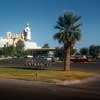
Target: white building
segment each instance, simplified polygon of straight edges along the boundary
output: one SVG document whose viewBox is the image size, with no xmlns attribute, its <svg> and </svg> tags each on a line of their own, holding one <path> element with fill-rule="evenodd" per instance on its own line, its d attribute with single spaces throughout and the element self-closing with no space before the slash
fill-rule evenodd
<svg viewBox="0 0 100 100">
<path fill-rule="evenodd" d="M 23 33 L 17 34 L 15 34 L 11 32 L 7 32 L 7 37 L 5 38 L 0 38 L 0 47 L 3 47 L 5 45 L 9 45 L 7 46 L 12 45 L 16 46 L 17 41 L 20 40 L 24 41 L 25 46 L 25 50 L 30 49 L 35 49 L 33 48 L 37 49 L 35 48 L 40 48 L 39 45 L 38 47 L 36 42 L 32 42 L 31 39 L 31 31 L 29 25 L 30 24 L 26 24 L 26 26 Z"/>
</svg>

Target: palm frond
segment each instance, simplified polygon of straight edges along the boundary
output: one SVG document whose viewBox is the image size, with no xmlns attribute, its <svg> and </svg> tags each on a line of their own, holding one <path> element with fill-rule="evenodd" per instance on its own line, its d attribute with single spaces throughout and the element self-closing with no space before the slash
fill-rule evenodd
<svg viewBox="0 0 100 100">
<path fill-rule="evenodd" d="M 74 30 L 75 30 L 81 26 L 83 24 L 76 24 L 71 27 L 73 31 Z"/>
<path fill-rule="evenodd" d="M 81 34 L 80 27 L 81 25 L 79 21 L 80 21 L 81 16 L 74 15 L 74 14 L 70 12 L 66 12 L 65 14 L 64 12 L 64 15 L 59 17 L 57 23 L 58 24 L 54 27 L 57 29 L 59 29 L 59 32 L 54 35 L 54 39 L 57 39 L 61 44 L 61 42 L 65 43 L 66 41 L 67 45 L 69 43 L 75 44 L 75 42 L 80 40 L 81 38 Z"/>
<path fill-rule="evenodd" d="M 57 21 L 57 25 L 61 26 L 59 27 L 64 27 L 64 21 L 62 16 L 60 16 Z"/>
<path fill-rule="evenodd" d="M 54 26 L 55 29 L 63 30 L 64 28 L 58 25 Z"/>
<path fill-rule="evenodd" d="M 74 15 L 72 18 L 72 24 L 78 23 L 80 21 L 81 17 L 81 16 Z"/>
</svg>

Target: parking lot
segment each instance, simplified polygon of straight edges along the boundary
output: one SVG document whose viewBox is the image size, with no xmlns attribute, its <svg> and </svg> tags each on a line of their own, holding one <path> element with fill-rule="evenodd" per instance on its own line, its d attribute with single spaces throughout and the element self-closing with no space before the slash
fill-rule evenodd
<svg viewBox="0 0 100 100">
<path fill-rule="evenodd" d="M 63 62 L 53 62 L 39 59 L 39 60 L 34 59 L 36 60 L 31 59 L 33 60 L 27 59 L 11 59 L 9 60 L 0 60 L 0 67 L 10 67 L 25 68 L 30 68 L 35 69 L 35 68 L 39 69 L 43 69 L 58 70 L 63 70 L 63 66 L 64 66 Z M 90 71 L 88 70 L 95 71 L 99 71 L 100 73 L 100 60 L 98 60 L 94 62 L 80 62 L 82 63 L 78 62 L 74 63 L 72 61 L 71 66 L 71 70 L 83 70 Z"/>
</svg>

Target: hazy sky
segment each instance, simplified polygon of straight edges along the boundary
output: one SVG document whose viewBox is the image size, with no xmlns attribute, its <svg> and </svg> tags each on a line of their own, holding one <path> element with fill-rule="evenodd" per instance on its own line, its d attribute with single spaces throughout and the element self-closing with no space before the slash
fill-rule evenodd
<svg viewBox="0 0 100 100">
<path fill-rule="evenodd" d="M 32 41 L 33 41 L 37 42 L 39 46 L 41 46 L 45 43 L 50 43 L 48 44 L 52 47 L 54 47 L 58 45 L 57 41 L 53 40 L 53 36 L 57 30 L 53 29 L 56 24 L 57 18 L 65 12 L 63 11 L 72 11 L 81 16 L 82 16 L 81 23 L 83 24 L 81 28 L 82 30 L 82 39 L 77 45 L 78 47 L 82 47 L 82 46 L 86 47 L 92 44 L 99 44 L 100 46 L 100 0 L 0 0 L 0 36 L 6 37 L 6 32 L 10 31 L 14 33 L 17 33 L 22 32 L 24 28 L 26 23 L 29 22 L 31 26 L 32 37 Z"/>
</svg>

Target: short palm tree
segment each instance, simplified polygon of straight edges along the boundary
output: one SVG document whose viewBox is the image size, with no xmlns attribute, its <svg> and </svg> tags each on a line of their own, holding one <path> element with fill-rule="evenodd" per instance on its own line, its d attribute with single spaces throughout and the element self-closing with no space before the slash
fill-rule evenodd
<svg viewBox="0 0 100 100">
<path fill-rule="evenodd" d="M 65 58 L 63 59 L 65 60 L 64 63 L 65 61 L 64 66 L 64 70 L 70 70 L 70 64 L 71 50 L 75 43 L 81 39 L 81 34 L 80 27 L 81 25 L 79 21 L 81 17 L 76 15 L 71 12 L 65 12 L 64 15 L 59 17 L 57 21 L 57 25 L 54 27 L 59 30 L 54 36 L 54 39 L 56 39 L 60 42 L 58 43 L 63 43 L 64 47 Z"/>
</svg>

